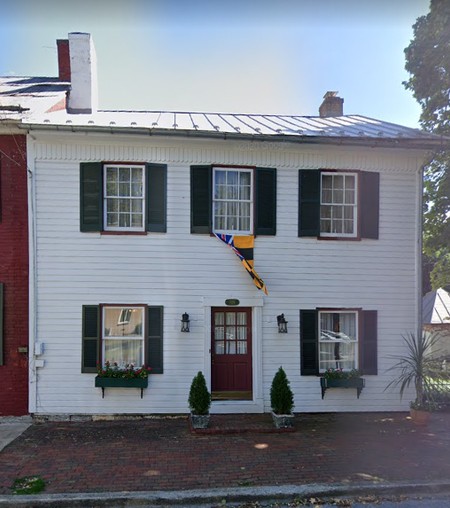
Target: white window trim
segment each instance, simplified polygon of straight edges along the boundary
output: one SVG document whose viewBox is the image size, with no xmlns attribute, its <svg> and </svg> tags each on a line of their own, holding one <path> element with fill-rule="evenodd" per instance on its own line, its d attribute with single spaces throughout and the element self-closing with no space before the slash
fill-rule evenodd
<svg viewBox="0 0 450 508">
<path fill-rule="evenodd" d="M 320 173 L 320 209 L 321 209 L 322 205 L 322 176 L 355 176 L 355 201 L 353 207 L 354 212 L 353 217 L 353 233 L 343 233 L 323 232 L 320 230 L 320 237 L 343 238 L 354 238 L 358 237 L 358 225 L 359 203 L 359 177 L 357 172 L 338 171 L 326 172 L 324 171 Z M 320 211 L 319 224 L 321 220 L 321 210 Z"/>
<path fill-rule="evenodd" d="M 145 364 L 146 354 L 146 342 L 145 338 L 146 322 L 146 307 L 142 305 L 130 305 L 122 304 L 114 305 L 108 304 L 110 305 L 103 305 L 102 308 L 101 335 L 100 333 L 101 347 L 101 353 L 102 363 L 104 366 L 105 358 L 105 340 L 134 340 L 142 342 L 142 364 Z M 140 336 L 115 336 L 113 335 L 106 337 L 104 333 L 105 325 L 105 313 L 107 309 L 121 309 L 121 316 L 124 309 L 139 309 L 142 314 L 142 327 Z M 142 365 L 135 365 L 136 368 L 140 368 Z M 123 324 L 118 322 L 118 325 Z M 124 366 L 118 366 L 122 368 Z"/>
<path fill-rule="evenodd" d="M 318 351 L 320 357 L 320 345 L 322 343 L 330 343 L 332 344 L 341 343 L 344 341 L 338 341 L 328 340 L 322 339 L 321 334 L 321 314 L 351 314 L 355 315 L 355 323 L 356 339 L 349 341 L 355 345 L 355 352 L 354 350 L 355 360 L 354 369 L 359 369 L 359 348 L 360 344 L 359 329 L 359 310 L 333 309 L 323 309 L 318 311 Z M 318 363 L 319 369 L 319 373 L 323 373 L 328 369 L 322 369 L 321 366 L 320 358 Z"/>
<path fill-rule="evenodd" d="M 213 232 L 217 233 L 239 235 L 252 235 L 254 226 L 254 170 L 251 168 L 229 167 L 213 167 L 212 203 L 212 212 Z M 214 198 L 216 183 L 216 171 L 235 171 L 241 173 L 249 173 L 250 175 L 250 228 L 249 230 L 235 230 L 219 229 L 215 227 L 215 203 L 218 201 L 232 201 L 230 200 L 218 200 Z M 247 200 L 242 202 L 248 202 Z"/>
<path fill-rule="evenodd" d="M 133 164 L 105 164 L 103 168 L 103 227 L 104 231 L 115 231 L 138 232 L 145 231 L 146 211 L 146 176 L 145 165 Z M 107 226 L 107 196 L 106 191 L 107 181 L 106 174 L 108 168 L 137 168 L 142 170 L 142 183 L 143 187 L 142 206 L 142 227 L 133 227 Z"/>
</svg>

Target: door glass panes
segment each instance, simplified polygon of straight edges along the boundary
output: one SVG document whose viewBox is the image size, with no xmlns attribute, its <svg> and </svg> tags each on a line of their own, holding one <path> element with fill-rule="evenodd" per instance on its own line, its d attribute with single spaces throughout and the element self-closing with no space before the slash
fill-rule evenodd
<svg viewBox="0 0 450 508">
<path fill-rule="evenodd" d="M 105 223 L 105 229 L 119 229 L 143 230 L 144 224 L 144 167 L 112 166 L 105 166 L 105 187 L 104 191 Z"/>
<path fill-rule="evenodd" d="M 336 369 L 349 370 L 357 368 L 357 354 L 358 338 L 357 331 L 358 327 L 357 322 L 357 312 L 319 312 L 319 326 L 320 330 L 319 339 L 319 371 L 323 372 L 328 369 Z"/>
<path fill-rule="evenodd" d="M 215 168 L 214 171 L 213 209 L 214 213 L 213 220 L 213 228 L 215 232 L 251 233 L 253 207 L 252 202 L 252 170 L 222 169 Z"/>
<path fill-rule="evenodd" d="M 104 364 L 107 360 L 112 364 L 117 363 L 118 366 L 122 368 L 132 363 L 135 367 L 139 367 L 143 364 L 144 354 L 144 342 L 143 337 L 144 319 L 144 309 L 141 307 L 121 307 L 103 307 L 103 314 L 102 338 L 103 354 L 102 356 Z"/>
<path fill-rule="evenodd" d="M 356 236 L 356 208 L 357 204 L 356 187 L 356 174 L 322 173 L 321 178 L 321 195 L 320 218 L 320 230 L 321 234 L 333 236 Z"/>
<path fill-rule="evenodd" d="M 214 312 L 214 352 L 217 354 L 227 354 L 231 355 L 242 354 L 247 354 L 247 312 Z"/>
</svg>

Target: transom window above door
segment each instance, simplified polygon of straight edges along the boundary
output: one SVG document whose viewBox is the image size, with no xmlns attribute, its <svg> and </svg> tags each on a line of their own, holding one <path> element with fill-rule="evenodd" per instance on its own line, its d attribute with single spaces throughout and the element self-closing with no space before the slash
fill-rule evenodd
<svg viewBox="0 0 450 508">
<path fill-rule="evenodd" d="M 105 175 L 104 180 L 104 200 L 105 230 L 120 231 L 120 230 L 135 231 L 144 231 L 145 191 L 145 166 L 105 165 L 104 168 Z"/>
<path fill-rule="evenodd" d="M 223 168 L 213 168 L 213 231 L 218 233 L 253 234 L 253 170 L 249 169 Z"/>
</svg>

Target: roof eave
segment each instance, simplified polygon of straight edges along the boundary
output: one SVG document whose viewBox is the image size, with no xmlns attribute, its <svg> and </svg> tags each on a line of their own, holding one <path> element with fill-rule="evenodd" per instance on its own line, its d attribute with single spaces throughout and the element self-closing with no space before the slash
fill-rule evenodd
<svg viewBox="0 0 450 508">
<path fill-rule="evenodd" d="M 251 142 L 256 141 L 261 141 L 273 143 L 280 142 L 299 144 L 320 144 L 344 146 L 360 146 L 376 148 L 402 148 L 437 151 L 450 148 L 450 142 L 444 138 L 440 139 L 421 138 L 421 139 L 400 137 L 396 138 L 381 138 L 363 136 L 359 137 L 347 136 L 306 135 L 264 134 L 253 134 L 225 132 L 221 131 L 214 132 L 201 130 L 181 129 L 172 129 L 118 126 L 78 125 L 69 124 L 65 125 L 22 122 L 21 127 L 30 131 L 37 130 L 67 132 L 105 133 L 114 134 L 136 134 L 152 136 L 164 136 L 209 139 L 225 139 Z"/>
</svg>

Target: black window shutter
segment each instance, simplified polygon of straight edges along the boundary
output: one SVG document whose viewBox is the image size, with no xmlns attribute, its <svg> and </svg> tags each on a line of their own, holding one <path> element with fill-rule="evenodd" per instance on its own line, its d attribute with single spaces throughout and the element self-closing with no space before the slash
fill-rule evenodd
<svg viewBox="0 0 450 508">
<path fill-rule="evenodd" d="M 212 171 L 211 166 L 191 166 L 191 233 L 208 234 L 211 232 L 212 217 L 211 213 L 212 203 Z"/>
<path fill-rule="evenodd" d="M 82 373 L 95 373 L 100 359 L 99 351 L 100 341 L 100 307 L 97 305 L 83 305 L 82 316 Z"/>
<path fill-rule="evenodd" d="M 4 359 L 3 330 L 3 283 L 0 283 L 0 365 L 4 365 Z"/>
<path fill-rule="evenodd" d="M 300 342 L 301 364 L 301 375 L 316 375 L 319 373 L 318 362 L 318 337 L 317 310 L 300 310 Z"/>
<path fill-rule="evenodd" d="M 102 231 L 103 215 L 102 205 L 103 201 L 102 178 L 102 163 L 80 163 L 80 230 L 84 232 Z"/>
<path fill-rule="evenodd" d="M 320 233 L 320 170 L 299 170 L 299 208 L 298 231 L 298 236 L 312 236 L 317 237 Z"/>
<path fill-rule="evenodd" d="M 276 168 L 256 168 L 256 174 L 255 197 L 256 202 L 255 231 L 256 235 L 276 235 Z"/>
<path fill-rule="evenodd" d="M 359 201 L 361 209 L 359 216 L 361 222 L 360 229 L 361 237 L 371 239 L 379 239 L 379 183 L 380 177 L 379 173 L 362 171 L 360 174 L 360 197 Z"/>
<path fill-rule="evenodd" d="M 166 232 L 166 215 L 167 193 L 167 166 L 160 164 L 150 164 L 146 164 L 146 184 L 147 190 L 146 194 L 147 206 L 147 212 L 146 227 L 147 231 L 156 232 Z"/>
<path fill-rule="evenodd" d="M 147 364 L 151 369 L 152 374 L 163 374 L 163 306 L 148 306 L 148 331 L 147 354 Z"/>
<path fill-rule="evenodd" d="M 361 311 L 362 321 L 360 343 L 360 369 L 364 374 L 375 375 L 378 373 L 377 366 L 377 311 Z"/>
</svg>

